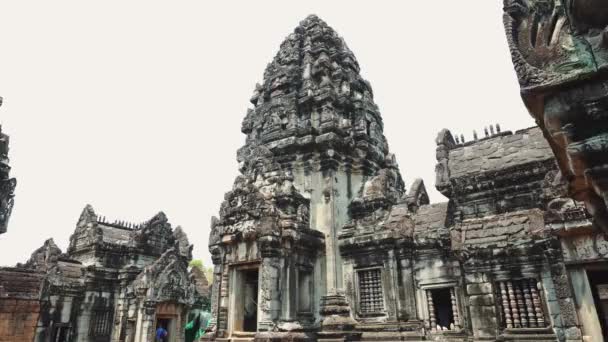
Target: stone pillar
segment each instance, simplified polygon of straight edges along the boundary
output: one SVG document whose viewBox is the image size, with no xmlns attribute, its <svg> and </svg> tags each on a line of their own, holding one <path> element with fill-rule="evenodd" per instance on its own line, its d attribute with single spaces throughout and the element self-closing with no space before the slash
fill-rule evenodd
<svg viewBox="0 0 608 342">
<path fill-rule="evenodd" d="M 454 317 L 454 327 L 457 331 L 461 329 L 460 316 L 458 308 L 458 303 L 455 291 L 455 289 L 451 287 L 450 292 L 452 309 Z"/>
<path fill-rule="evenodd" d="M 282 285 L 281 302 L 282 306 L 281 313 L 281 322 L 292 322 L 289 328 L 284 327 L 285 330 L 291 330 L 295 327 L 293 322 L 296 320 L 297 301 L 299 294 L 299 290 L 297 281 L 298 271 L 294 255 L 289 255 L 284 258 L 282 270 Z"/>
<path fill-rule="evenodd" d="M 505 323 L 506 328 L 513 328 L 513 322 L 511 314 L 509 299 L 505 282 L 500 282 L 499 286 L 500 286 L 501 303 L 503 310 L 503 312 Z M 531 306 L 531 310 L 533 316 L 534 314 L 533 309 Z"/>
<path fill-rule="evenodd" d="M 569 341 L 582 341 L 582 335 L 579 326 L 580 326 L 575 304 L 574 296 L 572 290 L 565 265 L 562 260 L 559 259 L 561 255 L 559 250 L 546 250 L 546 255 L 548 258 L 548 263 L 558 305 L 566 339 Z M 535 287 L 531 286 L 531 296 L 535 308 L 541 308 L 540 295 Z M 546 320 L 543 314 L 536 309 L 537 323 L 539 327 L 546 326 Z"/>
<path fill-rule="evenodd" d="M 388 250 L 388 271 L 386 275 L 383 274 L 383 278 L 387 280 L 387 283 L 390 283 L 389 291 L 385 297 L 387 297 L 389 302 L 387 309 L 389 315 L 389 319 L 393 320 L 397 320 L 401 311 L 401 302 L 399 297 L 398 284 L 398 275 L 397 264 L 394 250 Z"/>
<path fill-rule="evenodd" d="M 339 262 L 341 258 L 339 254 L 339 250 L 337 236 L 340 223 L 336 217 L 336 196 L 337 190 L 335 187 L 335 171 L 325 170 L 329 174 L 323 178 L 324 186 L 322 193 L 322 202 L 318 206 L 318 211 L 317 215 L 324 219 L 317 221 L 317 228 L 326 234 L 326 244 L 325 259 L 327 264 L 326 269 L 326 277 L 328 293 L 335 294 L 342 284 L 342 276 Z M 324 177 L 321 173 L 319 176 Z"/>
<path fill-rule="evenodd" d="M 149 301 L 141 301 L 140 304 L 138 319 L 137 324 L 137 332 L 135 338 L 136 341 L 153 341 L 155 334 L 155 321 L 156 303 Z"/>
<path fill-rule="evenodd" d="M 476 270 L 472 270 L 464 277 L 467 279 L 466 294 L 469 298 L 469 310 L 472 330 L 475 338 L 480 340 L 485 339 L 494 339 L 499 328 L 499 324 L 497 319 L 498 315 L 497 309 L 495 303 L 495 298 L 492 285 L 484 274 Z M 508 293 L 507 283 L 499 289 Z M 511 305 L 507 299 L 506 305 Z"/>
<path fill-rule="evenodd" d="M 217 246 L 211 249 L 212 259 L 214 266 L 213 276 L 213 280 L 211 292 L 211 304 L 210 302 L 211 318 L 210 323 L 207 329 L 208 332 L 216 332 L 218 328 L 219 317 L 220 303 L 220 296 L 222 285 L 223 273 L 222 252 L 220 248 Z"/>
<path fill-rule="evenodd" d="M 525 285 L 523 290 L 524 300 L 527 308 L 526 313 L 528 317 L 528 321 L 530 325 L 530 327 L 534 328 L 538 327 L 538 325 L 536 319 L 536 314 L 534 309 L 534 305 L 533 301 L 530 286 L 531 288 L 531 285 L 528 281 Z"/>
<path fill-rule="evenodd" d="M 266 236 L 258 238 L 258 244 L 262 257 L 262 263 L 260 268 L 259 281 L 258 318 L 258 331 L 267 331 L 272 330 L 277 326 L 281 311 L 281 296 L 280 278 L 281 270 L 280 247 L 279 238 L 272 236 Z"/>
<path fill-rule="evenodd" d="M 573 288 L 576 301 L 577 311 L 582 327 L 582 333 L 585 341 L 594 342 L 599 342 L 603 341 L 602 334 L 602 328 L 598 316 L 592 292 L 585 269 L 579 266 L 578 268 L 569 270 L 569 273 Z"/>
<path fill-rule="evenodd" d="M 413 272 L 412 267 L 412 261 L 410 256 L 402 256 L 399 261 L 401 270 L 402 283 L 404 295 L 403 305 L 401 308 L 401 312 L 400 317 L 406 320 L 415 320 L 419 319 L 417 314 L 416 301 L 416 293 L 415 289 Z"/>
<path fill-rule="evenodd" d="M 428 313 L 428 325 L 427 323 L 428 328 L 432 331 L 436 331 L 437 329 L 436 319 L 435 308 L 432 296 L 432 292 L 428 289 L 426 292 L 427 305 Z"/>
</svg>

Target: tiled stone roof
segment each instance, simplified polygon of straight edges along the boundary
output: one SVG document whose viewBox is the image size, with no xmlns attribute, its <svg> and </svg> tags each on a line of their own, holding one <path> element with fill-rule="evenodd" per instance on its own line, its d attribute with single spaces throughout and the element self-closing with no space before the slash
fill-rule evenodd
<svg viewBox="0 0 608 342">
<path fill-rule="evenodd" d="M 554 158 L 550 147 L 544 138 L 541 131 L 538 127 L 532 127 L 527 129 L 521 130 L 511 135 L 497 135 L 490 138 L 481 140 L 477 142 L 469 143 L 454 148 L 449 151 L 449 168 L 451 177 L 456 178 L 491 171 L 502 170 L 514 166 L 537 161 L 543 161 Z"/>
</svg>

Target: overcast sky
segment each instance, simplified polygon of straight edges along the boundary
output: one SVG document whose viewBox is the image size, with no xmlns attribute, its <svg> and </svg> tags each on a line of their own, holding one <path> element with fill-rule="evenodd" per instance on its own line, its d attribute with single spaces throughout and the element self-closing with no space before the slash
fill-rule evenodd
<svg viewBox="0 0 608 342">
<path fill-rule="evenodd" d="M 217 215 L 224 193 L 230 190 L 237 172 L 236 151 L 245 141 L 239 129 L 256 82 L 261 82 L 264 68 L 272 59 L 283 39 L 309 14 L 316 13 L 342 36 L 359 61 L 363 77 L 370 81 L 385 124 L 385 134 L 408 186 L 416 177 L 423 177 L 433 203 L 446 200 L 434 189 L 435 137 L 442 127 L 472 139 L 472 131 L 484 132 L 482 127 L 499 122 L 504 130 L 525 128 L 534 124 L 522 105 L 502 26 L 502 0 L 436 1 L 211 1 L 53 1 L 4 1 L 0 13 L 0 94 L 4 99 L 0 117 L 4 132 L 11 136 L 10 154 L 13 176 L 17 178 L 16 201 L 8 232 L 0 236 L 0 265 L 10 265 L 24 260 L 50 236 L 64 251 L 83 207 L 88 203 L 108 218 L 140 222 L 163 210 L 174 226 L 182 225 L 195 247 L 194 256 L 210 263 L 207 245 L 211 215 Z"/>
</svg>

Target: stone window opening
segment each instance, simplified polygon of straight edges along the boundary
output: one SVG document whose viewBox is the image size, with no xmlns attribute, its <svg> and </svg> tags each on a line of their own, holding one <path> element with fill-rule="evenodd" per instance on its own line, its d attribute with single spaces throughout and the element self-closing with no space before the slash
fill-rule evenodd
<svg viewBox="0 0 608 342">
<path fill-rule="evenodd" d="M 460 322 L 457 301 L 454 287 L 445 287 L 443 288 L 432 289 L 426 290 L 427 302 L 429 317 L 428 322 L 429 328 L 433 331 L 441 331 L 460 330 Z"/>
<path fill-rule="evenodd" d="M 96 337 L 109 337 L 111 332 L 112 325 L 112 308 L 105 306 L 100 306 L 93 309 L 90 323 L 89 328 L 89 336 Z"/>
<path fill-rule="evenodd" d="M 520 280 L 499 281 L 496 287 L 497 291 L 498 305 L 500 306 L 502 319 L 502 327 L 510 329 L 543 328 L 547 326 L 547 322 L 544 315 L 543 303 L 542 303 L 540 290 L 536 279 L 522 279 Z"/>
<path fill-rule="evenodd" d="M 51 342 L 68 342 L 70 339 L 71 332 L 71 328 L 69 324 L 67 323 L 59 323 L 57 324 L 53 324 L 52 332 L 51 337 Z"/>
<path fill-rule="evenodd" d="M 373 315 L 384 314 L 384 301 L 382 281 L 382 274 L 380 268 L 375 268 L 371 269 L 359 270 L 357 273 L 358 283 L 357 281 L 359 298 L 358 297 L 359 309 L 359 313 L 364 316 L 367 315 Z"/>
</svg>

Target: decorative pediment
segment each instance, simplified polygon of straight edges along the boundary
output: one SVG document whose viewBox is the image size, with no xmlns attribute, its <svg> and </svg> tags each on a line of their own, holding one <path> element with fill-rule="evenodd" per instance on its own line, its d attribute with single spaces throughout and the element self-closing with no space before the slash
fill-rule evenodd
<svg viewBox="0 0 608 342">
<path fill-rule="evenodd" d="M 154 263 L 146 267 L 137 277 L 132 286 L 136 295 L 143 297 L 148 301 L 157 302 L 173 302 L 190 305 L 196 302 L 198 296 L 195 282 L 191 280 L 188 271 L 188 259 L 181 256 L 177 248 L 172 248 L 167 251 Z"/>
<path fill-rule="evenodd" d="M 83 210 L 79 218 L 77 225 L 77 227 L 84 227 L 88 224 L 91 223 L 95 223 L 97 220 L 97 216 L 94 209 L 93 209 L 92 205 L 88 204 L 87 204 Z"/>
</svg>

